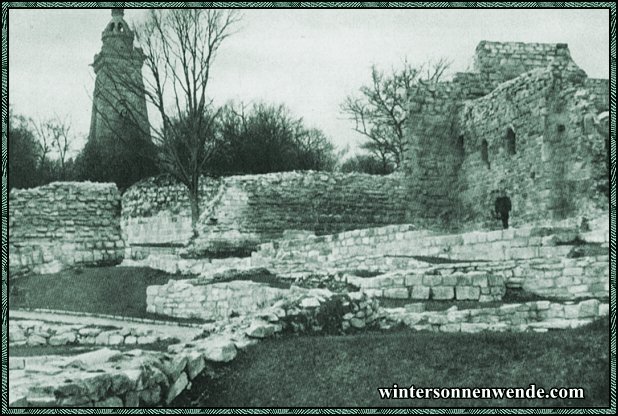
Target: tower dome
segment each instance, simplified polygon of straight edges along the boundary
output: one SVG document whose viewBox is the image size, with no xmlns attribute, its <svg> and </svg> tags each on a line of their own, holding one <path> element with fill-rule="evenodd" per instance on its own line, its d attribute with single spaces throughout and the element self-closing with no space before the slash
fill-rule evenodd
<svg viewBox="0 0 618 416">
<path fill-rule="evenodd" d="M 105 48 L 106 44 L 112 48 L 116 48 L 120 51 L 131 48 L 133 47 L 134 34 L 124 19 L 124 9 L 120 8 L 116 8 L 111 11 L 112 18 L 102 33 L 103 48 Z"/>
</svg>

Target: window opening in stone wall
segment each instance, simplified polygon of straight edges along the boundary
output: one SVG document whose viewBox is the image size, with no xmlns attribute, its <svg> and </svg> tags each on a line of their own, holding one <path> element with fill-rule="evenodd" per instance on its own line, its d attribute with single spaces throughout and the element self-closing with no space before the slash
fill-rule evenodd
<svg viewBox="0 0 618 416">
<path fill-rule="evenodd" d="M 489 169 L 490 165 L 488 157 L 488 144 L 486 140 L 484 138 L 481 143 L 481 157 L 482 161 L 486 164 Z"/>
<path fill-rule="evenodd" d="M 510 128 L 507 129 L 506 139 L 507 153 L 510 155 L 514 155 L 516 152 L 516 139 L 515 132 Z"/>
</svg>

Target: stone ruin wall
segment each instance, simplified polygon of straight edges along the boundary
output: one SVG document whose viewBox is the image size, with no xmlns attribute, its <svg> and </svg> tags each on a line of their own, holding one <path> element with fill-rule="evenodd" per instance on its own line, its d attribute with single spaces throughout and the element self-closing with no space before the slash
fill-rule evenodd
<svg viewBox="0 0 618 416">
<path fill-rule="evenodd" d="M 52 273 L 73 265 L 92 265 L 108 263 L 119 263 L 124 257 L 124 243 L 121 237 L 120 220 L 120 196 L 115 185 L 106 183 L 95 183 L 55 182 L 38 188 L 22 190 L 12 190 L 9 195 L 9 225 L 8 229 L 10 274 L 14 275 L 26 272 L 45 273 Z"/>
<path fill-rule="evenodd" d="M 595 116 L 608 109 L 607 80 L 590 80 L 572 61 L 566 45 L 481 42 L 477 48 L 474 69 L 478 72 L 456 74 L 452 81 L 415 88 L 409 101 L 408 144 L 405 169 L 411 179 L 409 183 L 410 194 L 417 196 L 410 203 L 409 222 L 417 222 L 428 228 L 451 229 L 500 228 L 501 224 L 492 213 L 497 192 L 505 191 L 512 201 L 511 224 L 544 223 L 569 217 L 594 216 L 606 210 L 607 166 L 607 146 L 595 123 Z M 514 133 L 515 151 L 512 155 L 506 141 L 508 128 Z M 482 149 L 484 140 L 487 145 L 486 159 Z"/>
<path fill-rule="evenodd" d="M 463 162 L 460 167 L 459 198 L 460 220 L 467 224 L 486 229 L 499 224 L 493 215 L 494 201 L 501 191 L 506 193 L 512 201 L 512 224 L 538 223 L 578 216 L 587 216 L 605 211 L 607 200 L 603 191 L 608 176 L 604 165 L 607 152 L 604 141 L 586 117 L 595 117 L 597 113 L 590 92 L 577 83 L 543 70 L 534 70 L 502 85 L 485 97 L 466 102 L 460 114 L 460 135 L 463 139 Z M 483 160 L 482 142 L 487 143 L 487 161 Z M 512 147 L 510 149 L 508 136 L 512 131 Z"/>
<path fill-rule="evenodd" d="M 287 172 L 258 175 L 235 176 L 218 179 L 202 179 L 201 215 L 198 225 L 199 236 L 194 245 L 205 250 L 214 250 L 232 248 L 253 249 L 257 244 L 281 237 L 285 230 L 304 230 L 325 234 L 380 225 L 405 223 L 406 219 L 407 194 L 401 177 L 396 175 L 384 176 L 313 172 Z M 122 223 L 128 245 L 152 245 L 170 243 L 186 243 L 191 235 L 189 204 L 185 191 L 181 186 L 168 182 L 158 184 L 151 180 L 128 189 L 123 198 Z"/>
<path fill-rule="evenodd" d="M 593 222 L 593 231 L 583 232 L 569 228 L 527 227 L 490 231 L 477 231 L 460 234 L 437 235 L 426 231 L 415 231 L 409 224 L 351 231 L 309 239 L 283 240 L 263 244 L 251 258 L 251 264 L 256 267 L 265 267 L 281 276 L 292 277 L 306 273 L 319 273 L 328 270 L 342 271 L 350 275 L 349 282 L 361 282 L 366 292 L 372 296 L 424 300 L 432 298 L 491 300 L 487 295 L 502 295 L 498 288 L 503 284 L 541 296 L 569 300 L 588 297 L 609 298 L 609 240 L 608 217 L 603 217 Z M 580 256 L 581 242 L 600 247 L 593 253 Z M 354 275 L 359 272 L 370 272 L 380 275 L 372 278 L 359 278 Z M 458 286 L 464 286 L 459 290 L 466 293 L 458 298 L 456 291 Z M 497 279 L 495 285 L 488 285 L 489 279 Z M 496 286 L 494 292 L 482 289 Z"/>
<path fill-rule="evenodd" d="M 191 216 L 188 193 L 183 185 L 165 175 L 146 179 L 129 187 L 122 195 L 122 210 L 121 221 L 124 238 L 128 246 L 157 245 L 183 245 L 192 237 Z M 215 179 L 202 177 L 200 184 L 200 194 L 203 202 L 207 201 L 215 195 L 220 185 L 220 181 Z"/>
</svg>

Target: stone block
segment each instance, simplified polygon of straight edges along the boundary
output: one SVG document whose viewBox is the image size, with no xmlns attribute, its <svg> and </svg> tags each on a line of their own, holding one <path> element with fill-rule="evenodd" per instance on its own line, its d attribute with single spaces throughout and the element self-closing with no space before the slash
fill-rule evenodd
<svg viewBox="0 0 618 416">
<path fill-rule="evenodd" d="M 411 291 L 410 298 L 416 300 L 425 300 L 429 299 L 430 295 L 430 287 L 422 286 L 414 286 Z"/>
<path fill-rule="evenodd" d="M 443 275 L 442 278 L 442 285 L 447 286 L 455 286 L 457 285 L 458 277 L 455 275 L 451 275 Z"/>
<path fill-rule="evenodd" d="M 566 304 L 568 305 L 564 305 L 564 317 L 567 319 L 575 319 L 579 317 L 579 305 L 575 304 Z"/>
<path fill-rule="evenodd" d="M 155 386 L 139 391 L 139 398 L 140 406 L 151 406 L 155 405 L 160 404 L 161 398 L 161 389 L 159 385 L 155 385 Z"/>
<path fill-rule="evenodd" d="M 9 357 L 8 360 L 8 366 L 9 370 L 17 370 L 24 369 L 25 367 L 25 361 L 23 358 L 15 357 Z"/>
<path fill-rule="evenodd" d="M 579 303 L 579 312 L 578 317 L 581 318 L 597 317 L 599 312 L 599 308 L 600 302 L 596 299 L 591 299 Z"/>
<path fill-rule="evenodd" d="M 48 395 L 29 395 L 26 397 L 26 401 L 29 407 L 56 407 L 59 405 L 56 398 L 53 394 Z"/>
<path fill-rule="evenodd" d="M 119 345 L 124 343 L 124 336 L 123 336 L 119 334 L 111 334 L 108 339 L 108 345 Z"/>
<path fill-rule="evenodd" d="M 76 336 L 74 332 L 66 332 L 56 335 L 50 337 L 49 341 L 49 345 L 59 346 L 62 345 L 71 344 L 75 342 L 76 340 Z"/>
<path fill-rule="evenodd" d="M 27 346 L 33 346 L 46 345 L 48 340 L 44 337 L 40 335 L 35 334 L 31 334 L 26 342 Z"/>
<path fill-rule="evenodd" d="M 320 306 L 320 303 L 318 299 L 311 297 L 310 298 L 306 298 L 302 299 L 300 303 L 300 307 L 305 308 L 315 308 Z"/>
<path fill-rule="evenodd" d="M 180 374 L 184 372 L 187 365 L 188 357 L 184 354 L 177 354 L 173 355 L 168 355 L 164 356 L 161 360 L 161 370 L 166 376 L 169 382 L 172 383 L 180 377 Z"/>
<path fill-rule="evenodd" d="M 166 400 L 165 399 L 166 404 L 170 404 L 178 395 L 184 391 L 188 384 L 189 380 L 186 373 L 182 372 L 180 375 L 173 383 L 170 387 L 167 393 Z"/>
<path fill-rule="evenodd" d="M 582 276 L 584 273 L 584 269 L 581 267 L 565 267 L 563 271 L 563 275 L 566 276 L 574 276 L 572 277 Z"/>
<path fill-rule="evenodd" d="M 407 299 L 409 296 L 408 289 L 404 287 L 405 288 L 388 288 L 383 290 L 383 297 L 385 298 L 398 299 Z"/>
<path fill-rule="evenodd" d="M 222 338 L 217 338 L 209 339 L 200 345 L 204 358 L 209 361 L 218 362 L 228 362 L 234 359 L 237 353 L 234 343 L 229 339 L 221 337 Z"/>
<path fill-rule="evenodd" d="M 423 275 L 417 274 L 410 274 L 406 276 L 405 277 L 404 284 L 409 287 L 414 286 L 421 286 L 422 284 L 423 279 Z"/>
<path fill-rule="evenodd" d="M 485 287 L 489 286 L 488 281 L 488 276 L 483 274 L 474 274 L 471 276 L 472 282 L 472 286 Z"/>
<path fill-rule="evenodd" d="M 410 303 L 406 305 L 405 304 L 405 308 L 406 312 L 413 312 L 415 313 L 424 312 L 426 307 L 425 303 Z"/>
<path fill-rule="evenodd" d="M 269 337 L 273 335 L 277 332 L 281 332 L 281 326 L 277 324 L 268 323 L 261 321 L 253 321 L 250 327 L 246 331 L 246 335 L 253 338 L 264 338 Z"/>
<path fill-rule="evenodd" d="M 455 288 L 456 296 L 455 296 L 457 300 L 478 300 L 480 296 L 480 288 L 471 286 L 457 286 Z"/>
<path fill-rule="evenodd" d="M 461 332 L 470 333 L 477 333 L 482 332 L 488 330 L 489 326 L 489 324 L 483 323 L 461 323 Z"/>
<path fill-rule="evenodd" d="M 198 376 L 204 369 L 206 367 L 206 363 L 204 362 L 204 358 L 201 353 L 195 351 L 186 354 L 187 364 L 185 368 L 188 375 L 191 380 Z"/>
<path fill-rule="evenodd" d="M 131 335 L 124 337 L 124 344 L 126 345 L 130 345 L 137 344 L 137 337 Z"/>
<path fill-rule="evenodd" d="M 431 299 L 438 300 L 449 300 L 454 298 L 454 288 L 449 286 L 450 287 L 442 286 L 433 286 L 435 287 L 431 287 Z"/>
<path fill-rule="evenodd" d="M 142 336 L 138 336 L 137 339 L 137 344 L 143 345 L 144 344 L 151 344 L 156 342 L 157 341 L 157 337 L 152 335 L 144 335 Z"/>
<path fill-rule="evenodd" d="M 122 355 L 119 351 L 106 348 L 102 348 L 97 350 L 73 356 L 69 364 L 70 365 L 79 366 L 83 368 L 93 368 L 105 363 L 112 361 L 116 359 Z"/>
<path fill-rule="evenodd" d="M 423 278 L 423 285 L 426 286 L 437 286 L 441 284 L 442 280 L 442 276 L 438 275 L 424 275 Z"/>
<path fill-rule="evenodd" d="M 365 327 L 366 325 L 365 320 L 360 318 L 353 318 L 349 320 L 349 322 L 350 326 L 357 329 L 361 329 Z"/>
<path fill-rule="evenodd" d="M 444 324 L 439 327 L 440 332 L 460 332 L 461 330 L 461 324 L 459 323 L 446 323 L 448 324 Z"/>
<path fill-rule="evenodd" d="M 10 325 L 8 335 L 9 339 L 9 343 L 17 343 L 22 342 L 27 340 L 24 331 L 20 328 L 16 326 L 15 327 L 11 326 Z"/>
</svg>

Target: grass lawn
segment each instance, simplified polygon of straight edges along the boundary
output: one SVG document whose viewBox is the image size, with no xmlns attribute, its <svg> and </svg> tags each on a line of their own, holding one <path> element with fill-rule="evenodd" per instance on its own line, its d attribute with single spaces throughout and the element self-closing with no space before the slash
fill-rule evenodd
<svg viewBox="0 0 618 416">
<path fill-rule="evenodd" d="M 372 332 L 348 336 L 289 336 L 263 341 L 239 354 L 233 362 L 215 368 L 216 377 L 212 380 L 206 376 L 194 380 L 192 388 L 177 398 L 172 406 L 201 407 L 529 407 L 609 407 L 609 332 L 607 322 L 598 322 L 583 328 L 542 333 L 488 333 L 474 334 L 415 332 L 404 330 L 386 333 Z M 564 387 L 583 387 L 586 400 L 419 400 L 380 400 L 377 387 L 392 387 L 394 383 L 402 387 L 527 387 L 532 383 L 541 388 Z"/>
<path fill-rule="evenodd" d="M 166 283 L 171 279 L 185 279 L 192 276 L 171 275 L 164 272 L 147 268 L 125 267 L 98 267 L 68 270 L 53 274 L 24 276 L 14 280 L 9 289 L 9 307 L 42 308 L 102 314 L 122 315 L 130 317 L 156 319 L 185 322 L 198 322 L 194 320 L 167 317 L 146 312 L 146 288 L 150 285 L 161 285 Z"/>
</svg>

